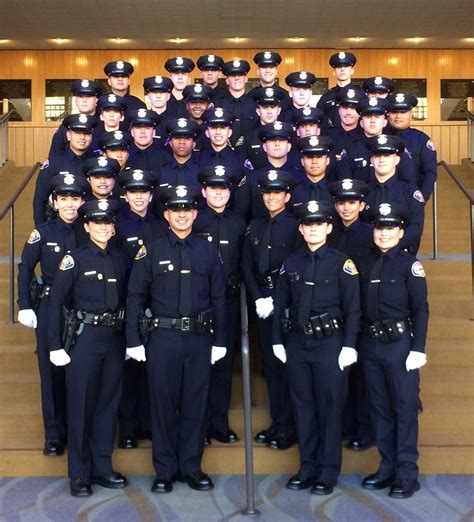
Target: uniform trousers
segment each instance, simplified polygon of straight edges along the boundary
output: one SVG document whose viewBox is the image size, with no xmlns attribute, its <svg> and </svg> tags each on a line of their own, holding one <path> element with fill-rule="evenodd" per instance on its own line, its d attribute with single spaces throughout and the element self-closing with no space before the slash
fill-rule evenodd
<svg viewBox="0 0 474 522">
<path fill-rule="evenodd" d="M 36 339 L 36 351 L 40 376 L 41 396 L 42 410 L 45 435 L 45 439 L 66 441 L 66 398 L 65 371 L 64 367 L 55 366 L 50 361 L 49 356 L 48 333 L 49 321 L 48 317 L 49 301 L 49 297 L 45 297 L 40 301 L 40 305 L 37 311 L 37 327 L 35 331 Z"/>
<path fill-rule="evenodd" d="M 362 364 L 368 391 L 370 404 L 373 411 L 375 438 L 381 458 L 378 474 L 383 478 L 394 476 L 398 479 L 418 479 L 417 459 L 418 421 L 417 402 L 419 382 L 419 370 L 406 371 L 405 362 L 410 350 L 410 334 L 407 330 L 397 341 L 385 344 L 377 341 L 368 336 L 362 336 L 359 348 L 359 358 Z"/>
<path fill-rule="evenodd" d="M 111 458 L 114 444 L 120 397 L 121 393 L 125 352 L 125 341 L 124 334 L 106 326 L 85 325 L 82 333 L 77 337 L 76 342 L 70 352 L 71 361 L 66 367 L 66 382 L 68 393 L 68 470 L 70 478 L 87 480 L 90 476 L 101 476 L 113 471 Z"/>
<path fill-rule="evenodd" d="M 338 367 L 338 358 L 342 345 L 342 335 L 336 333 L 329 337 L 325 337 L 317 340 L 299 332 L 290 332 L 287 336 L 286 347 L 290 389 L 300 453 L 300 465 L 299 474 L 303 477 L 336 482 L 340 473 L 342 457 L 341 438 L 342 418 L 345 396 L 345 373 Z"/>
<path fill-rule="evenodd" d="M 364 441 L 369 441 L 374 439 L 367 389 L 363 373 L 362 365 L 359 362 L 347 368 L 348 377 L 346 402 L 344 411 L 343 424 L 343 433 L 350 437 L 357 437 Z"/>
<path fill-rule="evenodd" d="M 159 476 L 175 476 L 179 473 L 185 475 L 201 471 L 201 461 L 204 448 L 205 427 L 204 422 L 208 396 L 212 337 L 210 333 L 202 334 L 159 328 L 152 330 L 147 348 L 147 363 L 152 425 L 152 455 L 155 472 Z"/>
</svg>

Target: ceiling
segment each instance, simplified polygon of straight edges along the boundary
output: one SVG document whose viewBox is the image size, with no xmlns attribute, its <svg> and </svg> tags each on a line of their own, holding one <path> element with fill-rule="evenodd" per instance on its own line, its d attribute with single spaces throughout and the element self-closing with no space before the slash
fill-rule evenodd
<svg viewBox="0 0 474 522">
<path fill-rule="evenodd" d="M 107 0 L 1 0 L 0 5 L 0 49 L 178 49 L 271 48 L 474 48 L 474 4 L 473 0 L 279 0 Z M 54 42 L 55 38 L 67 39 L 60 43 Z M 184 39 L 178 43 L 171 40 L 176 38 Z M 406 40 L 416 36 L 420 41 Z M 116 38 L 124 39 L 117 43 Z"/>
</svg>

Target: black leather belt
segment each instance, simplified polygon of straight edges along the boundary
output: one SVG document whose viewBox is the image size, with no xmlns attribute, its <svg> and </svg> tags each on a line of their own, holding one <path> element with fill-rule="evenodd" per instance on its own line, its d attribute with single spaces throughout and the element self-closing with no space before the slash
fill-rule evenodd
<svg viewBox="0 0 474 522">
<path fill-rule="evenodd" d="M 265 287 L 263 288 L 271 289 L 275 288 L 277 279 L 277 273 L 269 275 L 263 276 L 265 275 L 258 275 L 256 276 L 257 282 L 260 286 Z"/>
<path fill-rule="evenodd" d="M 302 326 L 295 320 L 290 320 L 291 331 L 302 332 L 306 335 L 310 335 L 318 337 L 328 336 L 343 327 L 343 318 L 328 318 L 321 321 L 321 325 L 317 324 L 313 324 L 309 322 Z"/>
<path fill-rule="evenodd" d="M 117 313 L 111 313 L 95 314 L 83 312 L 77 312 L 78 318 L 85 324 L 96 326 L 102 326 L 113 327 L 118 326 L 119 322 L 123 322 L 124 316 L 124 311 Z"/>
<path fill-rule="evenodd" d="M 41 299 L 46 298 L 44 297 L 49 297 L 51 292 L 52 286 L 53 285 L 41 284 L 43 285 L 39 285 L 38 298 Z"/>
<path fill-rule="evenodd" d="M 178 318 L 158 317 L 153 317 L 151 320 L 151 328 L 155 328 L 176 329 L 182 331 L 194 331 L 196 327 L 196 322 L 195 318 L 187 317 Z"/>
<path fill-rule="evenodd" d="M 364 324 L 362 328 L 362 332 L 369 335 L 373 338 L 385 342 L 392 342 L 400 338 L 403 333 L 411 328 L 411 321 L 409 320 L 386 319 L 369 324 Z"/>
</svg>

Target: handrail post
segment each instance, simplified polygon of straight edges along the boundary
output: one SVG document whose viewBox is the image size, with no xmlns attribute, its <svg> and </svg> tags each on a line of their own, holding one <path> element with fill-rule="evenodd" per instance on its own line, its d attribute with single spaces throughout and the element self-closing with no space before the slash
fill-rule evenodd
<svg viewBox="0 0 474 522">
<path fill-rule="evenodd" d="M 9 311 L 10 323 L 15 323 L 14 312 L 14 301 L 15 291 L 14 270 L 15 266 L 14 259 L 14 205 L 12 205 L 10 209 L 10 221 L 9 219 L 10 226 L 9 249 L 9 276 L 10 296 Z"/>
<path fill-rule="evenodd" d="M 471 283 L 472 295 L 474 298 L 474 202 L 470 202 L 470 211 L 471 233 Z"/>
<path fill-rule="evenodd" d="M 255 507 L 254 475 L 253 464 L 252 421 L 251 387 L 250 372 L 250 356 L 248 326 L 247 295 L 245 285 L 241 283 L 240 299 L 241 321 L 241 342 L 242 364 L 243 390 L 244 412 L 244 432 L 245 454 L 246 486 L 246 497 L 247 503 L 246 507 L 241 514 L 252 517 L 256 517 L 261 514 Z"/>
<path fill-rule="evenodd" d="M 433 232 L 433 258 L 434 260 L 438 259 L 438 230 L 437 207 L 437 182 L 435 182 L 432 197 L 432 210 Z"/>
</svg>

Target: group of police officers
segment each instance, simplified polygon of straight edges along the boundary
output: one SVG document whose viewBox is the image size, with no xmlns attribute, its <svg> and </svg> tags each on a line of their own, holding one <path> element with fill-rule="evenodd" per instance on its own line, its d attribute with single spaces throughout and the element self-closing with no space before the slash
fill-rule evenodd
<svg viewBox="0 0 474 522">
<path fill-rule="evenodd" d="M 267 385 L 271 424 L 255 436 L 256 442 L 281 451 L 299 443 L 300 467 L 286 487 L 326 496 L 334 490 L 341 468 L 341 438 L 348 438 L 347 448 L 360 452 L 376 444 L 382 458 L 378 470 L 361 482 L 364 489 L 389 489 L 391 498 L 408 498 L 419 489 L 417 459 L 419 368 L 424 365 L 428 312 L 425 273 L 416 256 L 423 228 L 424 207 L 436 180 L 436 151 L 429 137 L 410 126 L 417 97 L 395 91 L 391 78 L 371 77 L 360 86 L 351 83 L 356 57 L 350 52 L 338 52 L 329 59 L 337 83 L 315 103 L 311 91 L 317 77 L 309 71 L 292 72 L 284 79 L 289 91 L 276 84 L 281 55 L 267 50 L 254 55 L 260 85 L 246 92 L 250 63 L 237 59 L 227 62 L 212 53 L 196 60 L 203 81 L 190 84 L 194 61 L 178 55 L 163 64 L 169 75 L 144 78 L 147 105 L 128 93 L 133 66 L 119 59 L 104 66 L 111 92 L 105 95 L 96 80 L 75 80 L 71 87 L 78 112 L 66 117 L 53 137 L 49 156 L 38 175 L 33 204 L 35 228 L 25 244 L 19 269 L 19 323 L 35 328 L 45 435 L 44 455 L 57 456 L 68 446 L 68 472 L 72 496 L 91 496 L 93 484 L 119 489 L 129 482 L 111 466 L 117 423 L 120 448 L 135 449 L 140 439 L 151 438 L 154 469 L 153 492 L 168 493 L 177 479 L 202 492 L 213 488 L 212 479 L 200 469 L 204 448 L 213 439 L 226 444 L 240 440 L 229 424 L 232 370 L 238 330 L 240 284 L 245 283 L 254 310 L 262 368 Z M 228 88 L 217 85 L 222 72 Z"/>
</svg>

